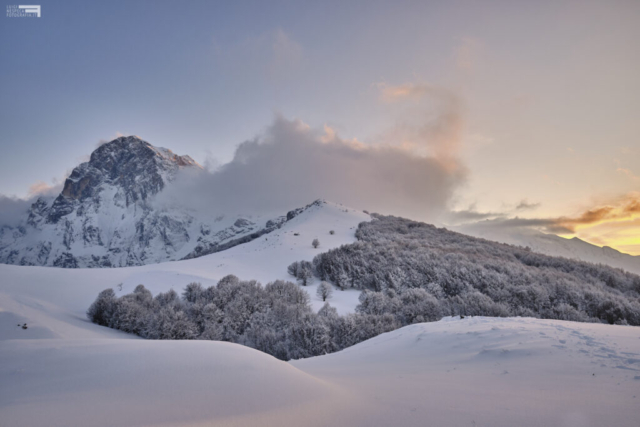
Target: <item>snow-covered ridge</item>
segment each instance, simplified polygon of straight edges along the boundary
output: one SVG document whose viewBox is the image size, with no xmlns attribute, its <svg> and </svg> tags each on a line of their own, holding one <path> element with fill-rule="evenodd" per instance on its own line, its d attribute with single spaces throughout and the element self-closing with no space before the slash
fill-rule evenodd
<svg viewBox="0 0 640 427">
<path fill-rule="evenodd" d="M 87 161 L 76 167 L 66 181 L 60 194 L 53 199 L 41 197 L 31 207 L 19 227 L 4 227 L 0 229 L 0 263 L 74 268 L 119 267 L 150 264 L 197 257 L 227 249 L 276 230 L 307 206 L 276 217 L 269 217 L 259 214 L 215 216 L 200 212 L 192 212 L 179 206 L 156 207 L 152 202 L 153 198 L 171 184 L 180 170 L 187 169 L 197 172 L 203 169 L 191 157 L 178 155 L 165 148 L 155 147 L 135 136 L 117 138 L 96 148 Z"/>
<path fill-rule="evenodd" d="M 556 256 L 599 264 L 603 264 L 622 269 L 635 274 L 640 274 L 640 257 L 621 252 L 613 248 L 605 246 L 601 247 L 592 244 L 575 237 L 568 239 L 552 234 L 548 234 L 533 230 L 519 230 L 514 228 L 502 230 L 495 227 L 472 225 L 455 227 L 455 230 L 468 235 L 518 246 L 529 247 L 532 251 L 542 253 L 547 255 Z"/>
<path fill-rule="evenodd" d="M 159 156 L 171 162 L 175 162 L 179 166 L 195 166 L 202 168 L 197 162 L 187 155 L 180 156 L 174 153 L 169 149 L 162 147 L 155 147 L 150 144 L 146 143 L 150 149 L 154 150 L 157 154 Z"/>
</svg>

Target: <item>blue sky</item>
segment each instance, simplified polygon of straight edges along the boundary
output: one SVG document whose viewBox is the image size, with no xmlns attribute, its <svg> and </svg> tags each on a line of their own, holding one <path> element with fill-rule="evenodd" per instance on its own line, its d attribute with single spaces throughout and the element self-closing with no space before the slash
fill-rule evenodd
<svg viewBox="0 0 640 427">
<path fill-rule="evenodd" d="M 0 18 L 0 194 L 26 196 L 32 183 L 59 180 L 102 141 L 120 134 L 137 134 L 153 144 L 190 155 L 200 162 L 228 163 L 237 145 L 266 131 L 277 114 L 302 120 L 316 130 L 328 125 L 345 139 L 356 138 L 367 145 L 410 138 L 408 130 L 432 122 L 434 104 L 423 91 L 413 90 L 391 100 L 383 94 L 392 89 L 436 87 L 458 99 L 461 118 L 459 157 L 469 170 L 468 179 L 451 200 L 451 208 L 488 212 L 509 210 L 523 200 L 538 204 L 536 216 L 570 216 L 640 191 L 640 86 L 638 77 L 640 69 L 640 3 L 635 1 L 488 1 L 350 2 L 136 1 L 42 1 L 42 18 Z"/>
<path fill-rule="evenodd" d="M 321 126 L 330 121 L 354 133 L 374 133 L 369 104 L 377 99 L 371 85 L 385 78 L 405 81 L 423 60 L 395 52 L 395 44 L 385 40 L 377 23 L 388 19 L 395 8 L 389 3 L 351 2 L 348 8 L 329 3 L 277 2 L 42 2 L 42 19 L 2 19 L 1 111 L 3 124 L 2 145 L 10 148 L 13 159 L 3 160 L 2 193 L 23 194 L 34 179 L 47 181 L 75 165 L 80 155 L 89 153 L 97 141 L 115 136 L 117 132 L 138 134 L 156 145 L 164 145 L 202 160 L 208 150 L 222 162 L 231 158 L 234 146 L 264 130 L 277 112 Z M 389 24 L 395 39 L 414 39 L 418 19 L 414 16 L 412 29 Z M 450 39 L 447 46 L 433 48 L 446 56 L 457 41 Z M 34 156 L 34 148 L 45 156 Z"/>
</svg>

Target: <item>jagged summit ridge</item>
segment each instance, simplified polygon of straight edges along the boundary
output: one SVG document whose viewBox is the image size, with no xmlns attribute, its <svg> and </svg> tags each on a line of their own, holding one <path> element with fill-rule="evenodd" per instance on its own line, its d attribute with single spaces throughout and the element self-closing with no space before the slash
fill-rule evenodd
<svg viewBox="0 0 640 427">
<path fill-rule="evenodd" d="M 109 171 L 116 167 L 115 163 L 122 162 L 126 165 L 127 160 L 134 158 L 140 161 L 152 159 L 157 165 L 166 170 L 176 169 L 174 167 L 183 167 L 190 166 L 201 167 L 188 155 L 181 156 L 174 153 L 170 150 L 162 147 L 156 147 L 134 135 L 132 136 L 123 136 L 101 145 L 91 154 L 89 163 L 106 171 Z"/>
<path fill-rule="evenodd" d="M 112 200 L 119 206 L 127 206 L 146 199 L 162 190 L 167 183 L 174 179 L 178 170 L 185 167 L 201 168 L 190 156 L 180 156 L 167 149 L 155 147 L 136 136 L 128 136 L 119 138 L 99 146 L 91 155 L 89 161 L 81 164 L 75 168 L 66 180 L 62 191 L 53 204 L 47 216 L 47 223 L 55 223 L 89 201 L 99 205 L 101 201 L 101 193 L 109 186 L 117 191 Z"/>
</svg>

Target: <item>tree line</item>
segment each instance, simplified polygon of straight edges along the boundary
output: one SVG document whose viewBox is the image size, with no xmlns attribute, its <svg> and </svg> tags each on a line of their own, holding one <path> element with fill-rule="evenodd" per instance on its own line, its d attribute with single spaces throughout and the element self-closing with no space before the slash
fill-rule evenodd
<svg viewBox="0 0 640 427">
<path fill-rule="evenodd" d="M 504 317 L 519 316 L 601 323 L 640 325 L 640 276 L 611 267 L 533 253 L 528 249 L 475 238 L 425 224 L 391 216 L 374 215 L 373 221 L 360 224 L 356 233 L 358 241 L 317 255 L 312 262 L 300 261 L 288 266 L 288 272 L 304 286 L 315 277 L 325 282 L 318 287 L 318 295 L 325 300 L 330 296 L 332 285 L 340 289 L 353 288 L 362 290 L 355 314 L 341 315 L 327 303 L 315 314 L 311 308 L 308 294 L 303 288 L 289 281 L 276 281 L 263 286 L 255 281 L 243 281 L 232 275 L 224 277 L 217 285 L 206 288 L 197 283 L 188 284 L 181 296 L 172 290 L 154 296 L 141 284 L 133 292 L 118 298 L 112 288 L 101 292 L 86 314 L 92 322 L 151 339 L 201 339 L 226 341 L 246 345 L 285 360 L 309 357 L 337 351 L 378 335 L 414 323 L 436 321 L 444 316 L 475 315 Z"/>
<path fill-rule="evenodd" d="M 519 316 L 579 321 L 640 325 L 640 276 L 612 267 L 534 253 L 529 249 L 480 239 L 406 219 L 374 214 L 374 220 L 360 224 L 356 232 L 357 242 L 319 254 L 314 258 L 311 269 L 319 279 L 331 282 L 340 289 L 353 288 L 364 290 L 358 310 L 364 313 L 393 313 L 408 305 L 423 305 L 416 314 L 417 319 L 433 320 L 445 315 Z"/>
<path fill-rule="evenodd" d="M 92 322 L 151 339 L 200 339 L 226 341 L 246 345 L 284 360 L 304 358 L 334 352 L 401 326 L 392 315 L 353 314 L 341 317 L 328 303 L 315 314 L 311 308 L 307 292 L 292 282 L 276 281 L 263 286 L 255 281 L 243 281 L 231 275 L 220 280 L 216 286 L 204 288 L 198 283 L 188 284 L 180 296 L 173 290 L 153 296 L 143 285 L 138 285 L 132 293 L 117 297 L 112 288 L 101 292 L 86 314 Z"/>
</svg>

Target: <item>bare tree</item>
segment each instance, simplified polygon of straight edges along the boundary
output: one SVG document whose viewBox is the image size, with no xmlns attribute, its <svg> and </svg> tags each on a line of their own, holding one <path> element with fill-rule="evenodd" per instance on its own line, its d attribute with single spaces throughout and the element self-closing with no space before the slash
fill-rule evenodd
<svg viewBox="0 0 640 427">
<path fill-rule="evenodd" d="M 307 285 L 309 281 L 313 276 L 313 272 L 312 268 L 311 263 L 305 262 L 301 262 L 298 271 L 297 276 L 296 276 L 298 280 L 303 286 Z"/>
<path fill-rule="evenodd" d="M 324 302 L 325 301 L 332 296 L 333 290 L 331 285 L 327 282 L 323 281 L 319 285 L 317 289 L 317 296 L 321 298 Z"/>
<path fill-rule="evenodd" d="M 320 244 L 319 240 L 317 238 L 312 241 L 312 246 L 317 249 Z"/>
<path fill-rule="evenodd" d="M 289 265 L 287 269 L 289 274 L 295 277 L 297 277 L 297 275 L 299 267 L 299 262 L 296 261 Z"/>
</svg>

